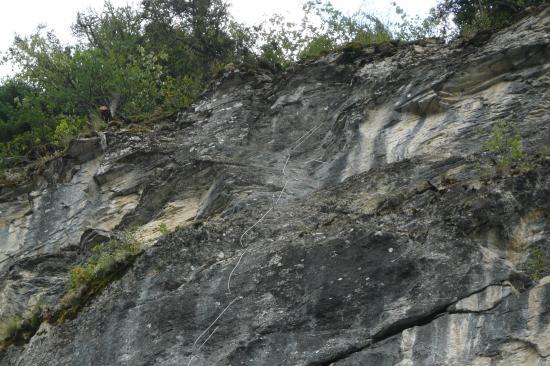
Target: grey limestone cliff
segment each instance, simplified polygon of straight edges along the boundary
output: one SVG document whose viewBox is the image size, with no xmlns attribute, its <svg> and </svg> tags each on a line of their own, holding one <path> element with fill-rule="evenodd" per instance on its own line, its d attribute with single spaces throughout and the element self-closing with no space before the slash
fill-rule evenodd
<svg viewBox="0 0 550 366">
<path fill-rule="evenodd" d="M 84 307 L 75 318 L 56 325 L 44 322 L 28 343 L 9 346 L 0 356 L 1 365 L 235 365 L 457 365 L 493 366 L 498 365 L 550 366 L 550 280 L 548 266 L 534 279 L 529 270 L 535 249 L 550 264 L 550 8 L 530 12 L 511 26 L 482 39 L 447 45 L 434 39 L 408 44 L 387 43 L 362 49 L 347 49 L 311 62 L 297 64 L 279 78 L 265 70 L 226 72 L 194 105 L 168 124 L 146 133 L 107 132 L 97 138 L 75 140 L 65 157 L 49 162 L 43 175 L 17 188 L 0 188 L 0 318 L 6 318 L 38 304 L 56 305 L 66 289 L 69 269 L 86 259 L 93 244 L 132 227 L 146 249 L 130 268 Z M 525 158 L 505 171 L 495 168 L 499 157 L 486 151 L 486 143 L 501 120 L 520 135 Z"/>
</svg>

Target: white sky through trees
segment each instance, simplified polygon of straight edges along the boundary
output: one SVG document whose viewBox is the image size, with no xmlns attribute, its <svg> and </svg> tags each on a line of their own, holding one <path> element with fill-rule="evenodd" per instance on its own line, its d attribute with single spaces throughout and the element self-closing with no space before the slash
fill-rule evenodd
<svg viewBox="0 0 550 366">
<path fill-rule="evenodd" d="M 47 29 L 52 29 L 63 42 L 72 42 L 70 26 L 75 20 L 77 12 L 85 10 L 91 7 L 98 10 L 102 8 L 104 0 L 19 0 L 17 1 L 3 1 L 0 5 L 0 52 L 4 52 L 12 43 L 15 34 L 27 35 L 33 32 L 38 25 L 45 25 Z M 302 0 L 228 0 L 232 4 L 231 12 L 236 19 L 249 25 L 259 23 L 264 19 L 275 13 L 283 14 L 295 22 L 301 18 L 301 12 Z M 335 7 L 351 14 L 363 4 L 365 9 L 383 18 L 387 18 L 393 15 L 392 0 L 331 0 Z M 426 15 L 430 7 L 434 6 L 436 0 L 396 0 L 397 4 L 411 15 Z M 0 65 L 0 78 L 11 74 L 11 67 L 7 65 Z M 111 0 L 116 5 L 137 4 L 139 0 Z"/>
</svg>

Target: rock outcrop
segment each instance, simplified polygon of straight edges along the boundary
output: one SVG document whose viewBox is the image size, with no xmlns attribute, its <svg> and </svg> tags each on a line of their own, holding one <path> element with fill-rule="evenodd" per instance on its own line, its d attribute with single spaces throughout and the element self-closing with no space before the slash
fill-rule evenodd
<svg viewBox="0 0 550 366">
<path fill-rule="evenodd" d="M 0 354 L 1 365 L 401 365 L 550 365 L 550 276 L 550 206 L 550 7 L 527 14 L 511 26 L 480 42 L 446 45 L 434 39 L 410 44 L 389 43 L 360 49 L 350 49 L 295 66 L 280 78 L 265 70 L 227 72 L 195 104 L 172 121 L 146 133 L 108 132 L 96 138 L 75 140 L 65 157 L 49 162 L 42 176 L 25 186 L 0 189 L 0 318 L 6 318 L 37 305 L 54 306 L 64 294 L 70 268 L 88 258 L 92 246 L 130 228 L 147 249 L 121 278 L 111 284 L 73 319 L 56 325 L 44 322 L 28 343 L 10 346 Z M 521 138 L 523 156 L 513 161 L 486 151 L 486 144 L 502 120 Z M 534 252 L 543 267 L 533 275 Z"/>
</svg>

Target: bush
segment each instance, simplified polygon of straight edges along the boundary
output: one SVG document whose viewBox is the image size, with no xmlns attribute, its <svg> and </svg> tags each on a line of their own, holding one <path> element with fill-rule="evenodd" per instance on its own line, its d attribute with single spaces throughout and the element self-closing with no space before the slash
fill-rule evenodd
<svg viewBox="0 0 550 366">
<path fill-rule="evenodd" d="M 439 0 L 435 9 L 433 9 L 433 16 L 441 21 L 445 21 L 449 18 L 453 20 L 462 36 L 466 38 L 470 38 L 480 30 L 484 30 L 498 28 L 502 26 L 515 14 L 530 6 L 546 3 L 546 0 L 447 0 Z"/>
<path fill-rule="evenodd" d="M 42 323 L 42 309 L 40 305 L 36 305 L 25 314 L 23 316 L 18 314 L 12 316 L 0 322 L 0 351 L 5 350 L 9 345 L 26 343 L 36 332 Z"/>
<path fill-rule="evenodd" d="M 141 251 L 139 243 L 130 234 L 126 234 L 123 240 L 114 239 L 104 243 L 96 245 L 92 249 L 92 255 L 86 264 L 76 266 L 71 269 L 69 275 L 69 290 L 75 290 L 80 288 L 93 286 L 94 284 L 102 282 L 105 277 L 110 275 L 118 269 L 125 266 L 133 260 Z"/>
<path fill-rule="evenodd" d="M 143 250 L 140 245 L 131 233 L 125 233 L 122 239 L 114 239 L 104 243 L 96 245 L 92 249 L 92 254 L 88 261 L 84 264 L 73 267 L 70 271 L 69 276 L 69 280 L 66 293 L 53 310 L 53 314 L 48 321 L 51 322 L 62 322 L 68 318 L 74 318 L 85 304 L 99 293 L 109 284 L 121 276 Z"/>
<path fill-rule="evenodd" d="M 301 53 L 300 52 L 299 58 L 304 60 L 317 58 L 325 55 L 329 53 L 334 50 L 335 46 L 334 42 L 326 35 L 322 35 L 313 39 L 309 42 Z"/>
<path fill-rule="evenodd" d="M 478 16 L 470 22 L 465 24 L 461 27 L 460 32 L 461 37 L 465 39 L 465 40 L 469 40 L 473 38 L 478 32 L 491 29 L 497 27 L 497 23 L 487 15 L 483 14 Z"/>
<path fill-rule="evenodd" d="M 59 121 L 53 135 L 53 142 L 55 143 L 64 149 L 68 147 L 71 140 L 76 137 L 78 133 L 82 128 L 84 124 L 84 119 L 76 117 L 62 117 Z"/>
<path fill-rule="evenodd" d="M 492 133 L 489 139 L 486 143 L 486 147 L 488 151 L 494 153 L 497 159 L 497 168 L 504 170 L 508 170 L 512 164 L 521 162 L 524 158 L 524 153 L 523 149 L 522 138 L 520 134 L 514 131 L 508 122 L 500 121 L 493 127 Z"/>
<path fill-rule="evenodd" d="M 88 263 L 87 265 L 82 265 L 73 267 L 70 271 L 69 276 L 69 289 L 75 289 L 88 285 L 93 281 L 96 275 L 96 268 L 95 264 Z"/>
<path fill-rule="evenodd" d="M 202 85 L 200 80 L 198 80 L 192 76 L 184 75 L 185 76 L 173 77 L 167 77 L 165 81 L 161 84 L 160 93 L 162 100 L 161 108 L 166 111 L 176 111 L 188 106 L 192 103 L 202 90 Z"/>
<path fill-rule="evenodd" d="M 170 231 L 165 223 L 161 223 L 159 226 L 159 230 L 162 235 L 166 235 L 170 233 Z"/>
<path fill-rule="evenodd" d="M 353 41 L 360 44 L 364 46 L 383 43 L 391 41 L 391 33 L 382 27 L 374 32 L 370 31 L 362 31 L 358 32 Z"/>
<path fill-rule="evenodd" d="M 0 343 L 3 344 L 7 343 L 11 339 L 12 339 L 16 336 L 17 332 L 20 328 L 23 318 L 19 315 L 15 315 L 1 322 L 0 323 Z"/>
<path fill-rule="evenodd" d="M 359 44 L 363 46 L 389 41 L 392 37 L 388 24 L 384 24 L 381 20 L 361 9 L 351 16 L 346 15 L 334 7 L 330 1 L 320 0 L 309 0 L 303 5 L 304 15 L 302 21 L 298 24 L 286 21 L 282 16 L 273 16 L 265 26 L 255 28 L 255 32 L 259 40 L 261 53 L 259 58 L 269 64 L 280 64 L 282 69 L 299 59 L 310 59 L 325 55 L 350 43 Z"/>
</svg>

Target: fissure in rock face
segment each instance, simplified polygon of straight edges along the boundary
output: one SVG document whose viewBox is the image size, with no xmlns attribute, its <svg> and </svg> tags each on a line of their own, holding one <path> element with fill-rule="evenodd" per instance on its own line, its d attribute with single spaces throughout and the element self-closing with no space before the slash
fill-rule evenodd
<svg viewBox="0 0 550 366">
<path fill-rule="evenodd" d="M 388 43 L 349 53 L 345 51 L 295 66 L 279 78 L 265 70 L 227 72 L 189 109 L 181 112 L 173 123 L 142 134 L 114 130 L 99 137 L 74 141 L 66 156 L 48 163 L 43 175 L 23 186 L 0 189 L 0 317 L 5 319 L 39 305 L 48 310 L 63 301 L 70 268 L 87 259 L 93 246 L 130 229 L 145 251 L 85 303 L 76 315 L 51 324 L 45 319 L 33 337 L 5 348 L 0 354 L 1 365 L 319 365 L 550 365 L 550 254 L 550 123 L 550 9 L 543 7 L 477 44 L 444 44 L 432 39 L 408 45 Z M 523 158 L 510 162 L 485 147 L 500 125 L 521 136 Z"/>
</svg>

